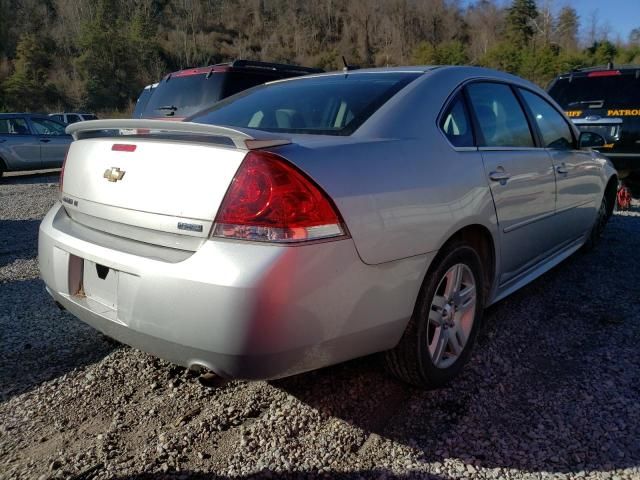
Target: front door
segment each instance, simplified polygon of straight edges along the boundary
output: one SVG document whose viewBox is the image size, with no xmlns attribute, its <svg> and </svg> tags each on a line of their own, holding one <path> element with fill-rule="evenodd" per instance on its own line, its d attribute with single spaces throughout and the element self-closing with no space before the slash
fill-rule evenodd
<svg viewBox="0 0 640 480">
<path fill-rule="evenodd" d="M 562 240 L 569 242 L 578 238 L 592 227 L 600 202 L 599 193 L 602 189 L 599 165 L 589 151 L 577 149 L 577 140 L 565 118 L 547 101 L 538 95 L 525 89 L 519 89 L 522 97 L 536 122 L 543 146 L 546 148 L 555 169 L 557 190 L 555 226 L 558 232 L 562 234 Z"/>
<path fill-rule="evenodd" d="M 528 269 L 550 252 L 556 244 L 556 239 L 550 227 L 555 208 L 556 185 L 553 166 L 550 158 L 544 150 L 536 147 L 532 131 L 525 114 L 511 87 L 501 83 L 479 82 L 466 86 L 479 131 L 478 141 L 497 214 L 501 240 L 501 270 L 500 283 L 503 284 Z"/>
<path fill-rule="evenodd" d="M 71 137 L 65 134 L 65 128 L 63 125 L 51 120 L 43 118 L 31 118 L 32 128 L 38 137 L 40 145 L 40 155 L 42 168 L 57 168 L 61 167 L 65 156 L 72 139 Z"/>
</svg>

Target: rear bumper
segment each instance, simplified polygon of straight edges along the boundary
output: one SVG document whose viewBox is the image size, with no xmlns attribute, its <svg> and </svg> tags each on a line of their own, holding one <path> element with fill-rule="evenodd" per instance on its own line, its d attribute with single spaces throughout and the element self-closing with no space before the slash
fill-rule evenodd
<svg viewBox="0 0 640 480">
<path fill-rule="evenodd" d="M 219 240 L 206 241 L 194 254 L 175 260 L 159 259 L 155 248 L 149 256 L 140 255 L 140 241 L 134 249 L 121 248 L 123 239 L 113 239 L 118 248 L 108 248 L 110 235 L 93 231 L 92 236 L 103 235 L 103 241 L 96 242 L 59 227 L 70 220 L 59 203 L 47 215 L 40 226 L 39 259 L 41 274 L 51 295 L 75 316 L 111 337 L 142 350 L 186 367 L 203 366 L 223 376 L 239 378 L 274 378 L 302 372 L 393 347 L 399 339 L 409 318 L 431 255 L 414 257 L 378 266 L 369 266 L 360 261 L 351 239 L 292 247 Z M 119 273 L 113 304 L 108 305 L 77 293 L 78 262 L 95 262 Z"/>
</svg>

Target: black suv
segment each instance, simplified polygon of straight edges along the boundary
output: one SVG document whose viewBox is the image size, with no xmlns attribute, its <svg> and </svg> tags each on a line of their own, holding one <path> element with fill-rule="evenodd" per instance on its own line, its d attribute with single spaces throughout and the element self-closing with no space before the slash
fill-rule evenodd
<svg viewBox="0 0 640 480">
<path fill-rule="evenodd" d="M 224 98 L 257 85 L 275 80 L 323 72 L 323 70 L 292 65 L 243 60 L 237 60 L 233 62 L 183 70 L 166 75 L 159 83 L 145 87 L 137 103 L 133 118 L 156 118 L 171 120 L 181 120 L 207 107 Z"/>
<path fill-rule="evenodd" d="M 629 186 L 635 197 L 640 196 L 640 65 L 616 67 L 610 65 L 576 70 L 559 76 L 549 85 L 548 92 L 564 110 L 580 130 L 598 133 L 605 139 L 605 145 L 597 149 L 608 156 L 618 171 L 625 184 Z"/>
</svg>

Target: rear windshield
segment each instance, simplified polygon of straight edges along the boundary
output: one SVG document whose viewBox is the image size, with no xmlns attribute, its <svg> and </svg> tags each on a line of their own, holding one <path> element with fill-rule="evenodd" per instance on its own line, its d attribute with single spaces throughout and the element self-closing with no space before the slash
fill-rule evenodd
<svg viewBox="0 0 640 480">
<path fill-rule="evenodd" d="M 585 108 L 590 104 L 603 104 L 600 108 L 636 106 L 640 104 L 640 80 L 636 79 L 635 75 L 624 75 L 597 77 L 574 77 L 570 82 L 568 78 L 557 80 L 548 92 L 564 109 Z"/>
<path fill-rule="evenodd" d="M 221 102 L 204 112 L 198 114 L 187 120 L 199 123 L 252 128 L 276 132 L 340 135 L 350 135 L 381 106 L 397 92 L 422 73 L 389 72 L 387 73 L 356 73 L 296 79 L 260 86 L 240 93 Z"/>
<path fill-rule="evenodd" d="M 208 78 L 203 74 L 183 76 L 173 76 L 163 80 L 159 84 L 153 91 L 144 110 L 143 117 L 186 117 L 213 104 L 221 98 L 221 88 L 225 74 L 213 74 Z"/>
<path fill-rule="evenodd" d="M 141 92 L 139 97 L 137 100 L 134 110 L 132 114 L 132 118 L 142 118 L 145 112 L 146 107 L 154 89 L 152 88 L 144 88 Z"/>
</svg>

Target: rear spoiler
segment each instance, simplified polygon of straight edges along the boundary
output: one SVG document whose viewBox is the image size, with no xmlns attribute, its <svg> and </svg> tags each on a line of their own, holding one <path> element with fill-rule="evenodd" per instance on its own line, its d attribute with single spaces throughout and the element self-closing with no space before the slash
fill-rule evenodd
<svg viewBox="0 0 640 480">
<path fill-rule="evenodd" d="M 180 135 L 229 139 L 237 149 L 248 150 L 278 146 L 292 143 L 290 139 L 283 138 L 271 133 L 251 129 L 251 133 L 228 127 L 195 123 L 160 120 L 132 119 L 110 119 L 108 120 L 93 120 L 74 123 L 66 127 L 66 133 L 73 136 L 74 140 L 110 136 L 135 136 L 148 137 Z"/>
</svg>

